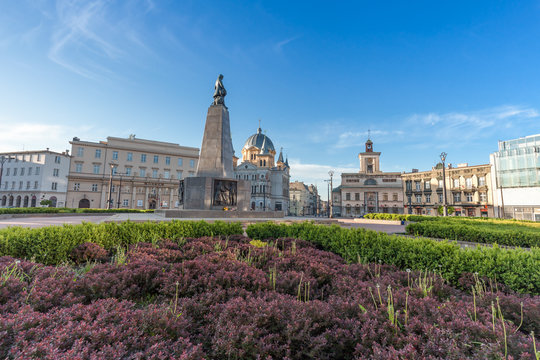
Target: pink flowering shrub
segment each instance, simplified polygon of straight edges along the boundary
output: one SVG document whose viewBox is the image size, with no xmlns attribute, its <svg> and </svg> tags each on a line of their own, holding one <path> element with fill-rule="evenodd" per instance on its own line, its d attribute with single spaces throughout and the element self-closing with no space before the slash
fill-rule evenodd
<svg viewBox="0 0 540 360">
<path fill-rule="evenodd" d="M 292 239 L 278 239 L 262 247 L 250 246 L 250 239 L 240 235 L 226 237 L 187 239 L 181 244 L 166 240 L 154 244 L 139 243 L 128 248 L 125 259 L 74 267 L 66 266 L 53 267 L 0 256 L 0 358 L 87 359 L 429 359 L 500 359 L 534 359 L 532 331 L 540 346 L 540 297 L 515 293 L 500 284 L 469 274 L 463 274 L 458 287 L 451 286 L 436 272 L 399 271 L 395 266 L 380 264 L 348 264 L 335 254 L 319 250 L 309 242 Z"/>
</svg>

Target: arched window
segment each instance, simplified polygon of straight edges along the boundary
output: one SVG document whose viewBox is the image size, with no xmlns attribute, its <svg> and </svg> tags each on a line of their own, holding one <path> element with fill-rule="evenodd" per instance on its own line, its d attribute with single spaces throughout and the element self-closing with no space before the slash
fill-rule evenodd
<svg viewBox="0 0 540 360">
<path fill-rule="evenodd" d="M 375 179 L 370 179 L 372 178 L 368 179 L 364 181 L 364 185 L 377 185 L 377 183 Z"/>
<path fill-rule="evenodd" d="M 48 207 L 56 207 L 57 203 L 57 198 L 54 196 L 53 196 L 48 199 L 51 201 L 51 205 Z"/>
<path fill-rule="evenodd" d="M 36 207 L 36 204 L 37 200 L 36 196 L 32 196 L 31 205 L 31 207 Z"/>
<path fill-rule="evenodd" d="M 7 196 L 4 195 L 2 198 L 1 206 L 6 206 L 7 202 Z"/>
<path fill-rule="evenodd" d="M 15 197 L 11 196 L 9 198 L 8 206 L 11 207 L 13 206 L 14 202 L 14 198 Z"/>
<path fill-rule="evenodd" d="M 20 195 L 18 197 L 17 195 L 16 202 L 16 207 L 21 207 L 21 201 L 22 199 Z"/>
<path fill-rule="evenodd" d="M 28 207 L 29 203 L 29 198 L 30 197 L 26 196 L 25 195 L 23 203 L 23 207 Z"/>
</svg>

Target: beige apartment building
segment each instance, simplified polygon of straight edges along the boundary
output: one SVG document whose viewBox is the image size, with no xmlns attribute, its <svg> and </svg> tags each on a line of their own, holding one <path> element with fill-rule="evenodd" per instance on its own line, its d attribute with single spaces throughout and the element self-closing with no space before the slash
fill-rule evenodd
<svg viewBox="0 0 540 360">
<path fill-rule="evenodd" d="M 318 194 L 317 187 L 313 185 L 307 185 L 302 182 L 295 181 L 290 183 L 289 188 L 289 194 L 290 198 L 289 203 L 289 214 L 292 216 L 311 216 L 319 214 L 320 198 Z"/>
<path fill-rule="evenodd" d="M 489 217 L 494 217 L 493 204 L 493 195 L 491 185 L 491 164 L 471 166 L 466 164 L 459 164 L 454 168 L 450 163 L 445 170 L 447 201 L 447 205 L 453 207 L 455 211 L 454 216 Z M 444 189 L 442 163 L 428 171 L 419 172 L 415 170 L 410 173 L 403 173 L 402 177 L 405 195 L 404 205 L 406 213 L 424 215 L 438 216 L 438 208 L 443 205 L 444 195 Z"/>
<path fill-rule="evenodd" d="M 80 208 L 115 208 L 138 209 L 165 209 L 178 208 L 178 194 L 179 180 L 195 174 L 199 155 L 199 148 L 181 146 L 177 144 L 136 138 L 134 134 L 127 138 L 107 137 L 106 141 L 95 142 L 83 141 L 76 137 L 70 142 L 72 146 L 72 158 L 68 178 L 66 207 Z"/>
<path fill-rule="evenodd" d="M 369 138 L 365 144 L 365 151 L 358 155 L 360 170 L 356 173 L 341 173 L 341 185 L 332 190 L 333 198 L 333 213 L 336 216 L 349 217 L 357 217 L 362 216 L 368 213 L 403 213 L 403 193 L 400 172 L 384 172 L 380 170 L 380 158 L 381 152 L 373 152 L 373 143 Z"/>
</svg>

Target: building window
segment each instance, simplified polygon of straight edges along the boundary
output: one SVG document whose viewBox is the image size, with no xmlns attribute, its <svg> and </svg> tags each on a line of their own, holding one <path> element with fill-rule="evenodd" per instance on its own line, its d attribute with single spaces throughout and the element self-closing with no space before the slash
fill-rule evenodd
<svg viewBox="0 0 540 360">
<path fill-rule="evenodd" d="M 444 183 L 442 179 L 440 180 L 438 180 L 438 186 L 441 190 L 444 186 Z"/>
<path fill-rule="evenodd" d="M 92 184 L 91 189 L 91 191 L 96 192 L 98 191 L 98 184 Z"/>
<path fill-rule="evenodd" d="M 60 156 L 55 156 L 55 163 L 60 164 L 61 163 L 61 159 Z"/>
<path fill-rule="evenodd" d="M 75 172 L 80 173 L 82 172 L 82 165 L 81 163 L 77 163 L 75 167 Z"/>
<path fill-rule="evenodd" d="M 113 185 L 111 185 L 111 192 L 113 192 L 114 193 L 116 189 L 116 187 L 113 183 Z"/>
<path fill-rule="evenodd" d="M 383 201 L 388 201 L 388 194 L 387 193 L 383 193 Z"/>
<path fill-rule="evenodd" d="M 478 178 L 478 182 L 479 186 L 485 186 L 486 183 L 485 178 L 486 177 L 482 176 Z"/>
<path fill-rule="evenodd" d="M 133 157 L 133 153 L 132 152 L 128 152 L 127 155 L 127 161 L 132 161 Z"/>
<path fill-rule="evenodd" d="M 18 168 L 14 168 L 13 171 L 13 176 L 17 176 Z"/>
<path fill-rule="evenodd" d="M 23 181 L 20 181 L 19 184 L 19 189 L 22 189 L 23 187 Z"/>
<path fill-rule="evenodd" d="M 15 189 L 15 186 L 16 182 L 14 181 L 12 181 L 12 185 L 11 188 L 14 189 Z"/>
<path fill-rule="evenodd" d="M 25 167 L 21 168 L 20 176 L 24 176 L 25 172 L 25 168 L 23 168 Z"/>
<path fill-rule="evenodd" d="M 182 158 L 178 158 L 178 166 L 183 166 L 183 159 Z"/>
<path fill-rule="evenodd" d="M 132 168 L 130 167 L 126 167 L 125 170 L 125 175 L 127 176 L 131 176 L 131 174 Z"/>
<path fill-rule="evenodd" d="M 154 155 L 153 159 L 153 163 L 157 163 L 155 164 L 159 163 L 159 157 L 158 155 Z"/>
<path fill-rule="evenodd" d="M 398 194 L 397 193 L 393 193 L 393 201 L 398 201 Z"/>
<path fill-rule="evenodd" d="M 426 203 L 430 203 L 431 201 L 431 196 L 430 194 L 426 194 L 425 197 Z"/>
<path fill-rule="evenodd" d="M 57 184 L 58 186 L 57 182 L 52 182 L 51 187 L 52 190 L 57 190 Z"/>
<path fill-rule="evenodd" d="M 80 183 L 74 183 L 74 191 L 79 191 L 80 189 Z"/>
<path fill-rule="evenodd" d="M 166 157 L 165 158 L 165 163 L 166 165 L 170 165 L 171 158 L 168 156 Z"/>
<path fill-rule="evenodd" d="M 28 181 L 27 180 L 26 189 L 30 189 L 31 187 L 31 183 L 32 182 Z"/>
<path fill-rule="evenodd" d="M 360 200 L 360 194 L 359 193 L 355 193 L 355 200 L 358 201 Z"/>
<path fill-rule="evenodd" d="M 466 178 L 466 185 L 467 189 L 471 189 L 472 187 L 472 178 Z"/>
<path fill-rule="evenodd" d="M 164 172 L 164 177 L 165 179 L 169 179 L 170 177 L 170 171 L 166 170 Z"/>
<path fill-rule="evenodd" d="M 112 175 L 117 175 L 117 172 L 118 166 L 113 166 L 112 169 Z"/>
<path fill-rule="evenodd" d="M 454 188 L 459 188 L 459 179 L 455 179 L 453 180 L 454 186 Z"/>
<path fill-rule="evenodd" d="M 408 191 L 412 191 L 412 181 L 408 180 L 406 182 L 406 190 Z"/>
<path fill-rule="evenodd" d="M 40 167 L 36 167 L 35 175 L 39 175 L 40 173 Z"/>
<path fill-rule="evenodd" d="M 351 200 L 351 196 L 350 193 L 346 193 L 346 200 L 349 201 Z"/>
<path fill-rule="evenodd" d="M 96 149 L 95 152 L 95 158 L 101 158 L 101 149 Z"/>
<path fill-rule="evenodd" d="M 439 203 L 443 203 L 443 194 L 438 194 L 439 202 Z"/>
<path fill-rule="evenodd" d="M 123 205 L 124 207 L 128 207 L 129 205 L 128 199 L 124 199 L 123 201 Z"/>
<path fill-rule="evenodd" d="M 83 157 L 84 155 L 84 148 L 82 147 L 78 147 L 77 154 L 78 157 Z M 38 162 L 39 160 L 39 154 L 38 156 Z"/>
<path fill-rule="evenodd" d="M 10 174 L 10 168 L 8 168 L 7 167 L 5 176 L 9 176 Z"/>
<path fill-rule="evenodd" d="M 31 176 L 32 174 L 32 169 L 34 168 L 30 167 L 28 169 L 28 176 Z"/>
<path fill-rule="evenodd" d="M 112 155 L 112 159 L 114 160 L 118 160 L 118 151 L 113 151 Z"/>
<path fill-rule="evenodd" d="M 41 161 L 41 154 L 37 154 L 37 160 L 38 162 Z"/>
<path fill-rule="evenodd" d="M 100 174 L 100 165 L 98 164 L 94 164 L 93 167 L 93 173 L 96 174 Z"/>
<path fill-rule="evenodd" d="M 453 195 L 454 199 L 454 203 L 458 203 L 461 202 L 461 193 L 454 193 Z"/>
<path fill-rule="evenodd" d="M 38 181 L 35 181 L 34 184 L 34 189 L 37 189 L 38 187 Z"/>
<path fill-rule="evenodd" d="M 193 160 L 190 160 L 190 167 L 193 168 L 195 167 L 195 160 L 191 159 Z"/>
<path fill-rule="evenodd" d="M 158 176 L 158 171 L 157 169 L 153 169 L 152 172 L 152 176 L 153 178 L 157 178 Z"/>
<path fill-rule="evenodd" d="M 487 194 L 485 193 L 481 193 L 479 194 L 480 196 L 480 201 L 483 202 L 487 202 Z"/>
<path fill-rule="evenodd" d="M 143 200 L 137 200 L 137 207 L 142 207 L 143 205 Z"/>
<path fill-rule="evenodd" d="M 146 177 L 146 170 L 144 169 L 140 169 L 140 173 L 139 171 L 140 177 Z"/>
<path fill-rule="evenodd" d="M 177 179 L 180 179 L 178 180 L 182 179 L 182 173 L 184 173 L 180 170 L 178 171 L 177 172 Z"/>
<path fill-rule="evenodd" d="M 146 161 L 146 159 L 147 155 L 145 154 L 141 154 L 141 163 L 145 163 Z"/>
<path fill-rule="evenodd" d="M 421 183 L 419 181 L 415 181 L 415 188 L 417 191 L 421 191 Z"/>
<path fill-rule="evenodd" d="M 418 194 L 414 197 L 416 197 L 416 201 L 417 203 L 421 203 L 422 201 L 422 195 Z"/>
<path fill-rule="evenodd" d="M 58 177 L 59 175 L 59 169 L 53 169 L 53 175 L 54 177 Z"/>
<path fill-rule="evenodd" d="M 466 201 L 468 202 L 472 202 L 473 200 L 473 194 L 471 193 L 467 193 L 465 194 L 466 196 Z"/>
<path fill-rule="evenodd" d="M 431 184 L 429 180 L 428 180 L 424 182 L 424 189 L 427 190 L 431 189 Z"/>
</svg>

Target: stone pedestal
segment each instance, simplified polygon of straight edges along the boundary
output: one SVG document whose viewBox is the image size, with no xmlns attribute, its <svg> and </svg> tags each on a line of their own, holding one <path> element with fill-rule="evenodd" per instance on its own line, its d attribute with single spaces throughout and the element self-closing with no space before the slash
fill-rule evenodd
<svg viewBox="0 0 540 360">
<path fill-rule="evenodd" d="M 208 110 L 205 127 L 196 176 L 200 176 L 224 178 L 233 178 L 233 151 L 232 140 L 230 132 L 230 126 L 229 113 L 226 105 L 211 105 Z"/>
</svg>

